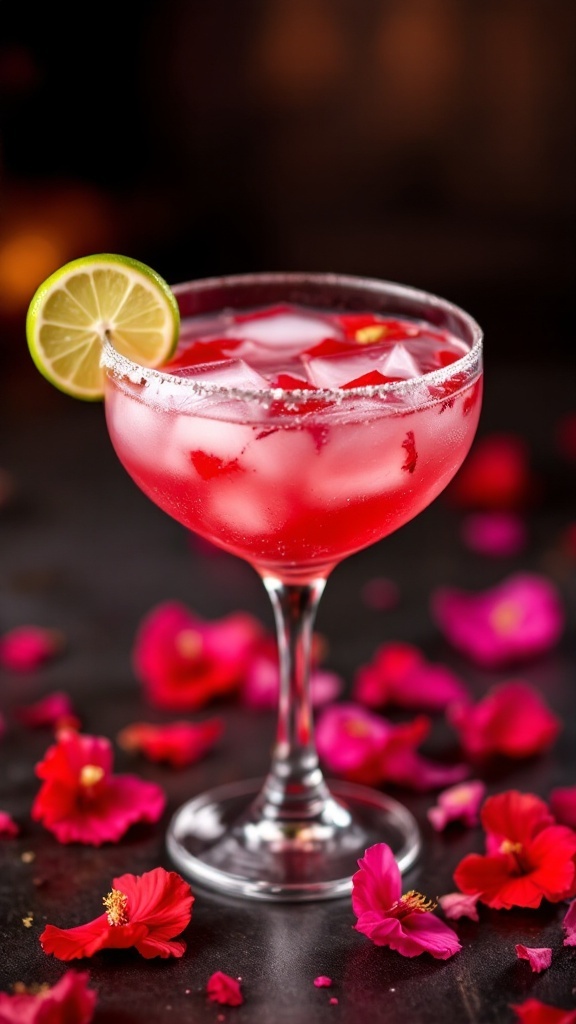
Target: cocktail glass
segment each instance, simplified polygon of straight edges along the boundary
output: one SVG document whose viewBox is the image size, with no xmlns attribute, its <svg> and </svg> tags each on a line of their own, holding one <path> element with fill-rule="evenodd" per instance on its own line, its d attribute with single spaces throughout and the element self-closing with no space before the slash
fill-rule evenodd
<svg viewBox="0 0 576 1024">
<path fill-rule="evenodd" d="M 382 840 L 392 847 L 401 870 L 409 869 L 419 855 L 420 837 L 416 821 L 406 807 L 377 789 L 324 778 L 316 749 L 309 686 L 311 647 L 316 609 L 330 572 L 343 559 L 390 534 L 430 504 L 454 476 L 470 448 L 479 418 L 482 374 L 480 328 L 466 312 L 442 298 L 390 282 L 328 274 L 282 273 L 245 275 L 175 285 L 184 334 L 189 317 L 206 317 L 226 309 L 242 311 L 286 303 L 340 313 L 365 312 L 424 321 L 450 333 L 462 342 L 462 357 L 446 366 L 408 380 L 371 387 L 298 391 L 210 383 L 191 366 L 183 376 L 141 367 L 118 354 L 108 341 L 103 344 L 106 419 L 114 449 L 133 479 L 152 500 L 187 527 L 247 561 L 257 570 L 271 599 L 276 621 L 281 677 L 277 734 L 267 778 L 227 784 L 193 797 L 173 814 L 166 841 L 171 859 L 190 879 L 223 893 L 269 900 L 312 900 L 349 894 L 357 861 L 367 847 Z M 202 452 L 210 459 L 210 472 L 198 472 L 191 455 Z"/>
</svg>

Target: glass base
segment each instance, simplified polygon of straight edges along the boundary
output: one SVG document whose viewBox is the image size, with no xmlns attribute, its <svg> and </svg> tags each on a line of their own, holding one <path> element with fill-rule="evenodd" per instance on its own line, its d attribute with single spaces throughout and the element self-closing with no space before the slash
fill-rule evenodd
<svg viewBox="0 0 576 1024">
<path fill-rule="evenodd" d="M 350 894 L 358 860 L 369 846 L 384 841 L 392 848 L 401 872 L 411 867 L 420 852 L 420 833 L 414 817 L 401 803 L 371 788 L 338 781 L 328 783 L 330 795 L 314 818 L 300 821 L 263 817 L 258 801 L 262 788 L 262 780 L 252 780 L 211 789 L 186 803 L 173 815 L 167 834 L 167 848 L 172 861 L 189 879 L 221 893 L 270 901 L 307 901 L 340 897 Z"/>
</svg>

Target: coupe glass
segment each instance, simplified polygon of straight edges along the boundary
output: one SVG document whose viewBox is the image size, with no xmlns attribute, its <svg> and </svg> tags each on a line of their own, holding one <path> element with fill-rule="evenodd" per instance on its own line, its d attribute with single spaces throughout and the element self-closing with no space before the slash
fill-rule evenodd
<svg viewBox="0 0 576 1024">
<path fill-rule="evenodd" d="M 185 337 L 187 320 L 226 310 L 249 311 L 259 307 L 292 304 L 339 313 L 371 313 L 418 320 L 448 331 L 462 343 L 462 357 L 442 368 L 402 382 L 344 390 L 292 391 L 210 384 L 191 366 L 182 377 L 139 366 L 116 352 L 108 340 L 103 345 L 106 421 L 115 452 L 138 486 L 157 504 L 185 526 L 250 563 L 262 579 L 274 608 L 281 673 L 277 734 L 267 778 L 235 782 L 192 797 L 173 815 L 166 840 L 171 859 L 188 878 L 223 893 L 268 900 L 313 900 L 349 894 L 358 859 L 373 842 L 389 843 L 403 872 L 415 862 L 420 849 L 419 829 L 408 808 L 376 789 L 324 778 L 317 754 L 309 689 L 311 646 L 316 608 L 330 573 L 341 560 L 388 535 L 428 506 L 457 472 L 473 441 L 481 405 L 481 329 L 466 312 L 442 298 L 394 283 L 341 275 L 306 273 L 273 273 L 200 280 L 175 286 Z M 216 450 L 210 473 L 198 474 L 192 463 L 191 452 Z"/>
</svg>

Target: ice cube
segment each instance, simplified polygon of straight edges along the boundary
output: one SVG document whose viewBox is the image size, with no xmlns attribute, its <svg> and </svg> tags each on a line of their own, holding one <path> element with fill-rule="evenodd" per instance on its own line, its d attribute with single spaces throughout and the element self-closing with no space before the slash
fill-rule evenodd
<svg viewBox="0 0 576 1024">
<path fill-rule="evenodd" d="M 200 364 L 189 367 L 183 367 L 173 372 L 173 376 L 180 378 L 190 378 L 197 379 L 199 383 L 220 387 L 241 389 L 253 391 L 267 389 L 268 385 L 266 379 L 242 359 L 223 359 L 217 361 Z"/>
<path fill-rule="evenodd" d="M 239 337 L 269 350 L 281 350 L 284 357 L 293 355 L 320 342 L 327 337 L 335 334 L 335 328 L 322 318 L 307 314 L 282 311 L 247 319 L 232 325 L 227 332 L 230 337 Z"/>
<path fill-rule="evenodd" d="M 382 348 L 377 351 L 371 350 L 362 350 L 343 355 L 337 355 L 322 357 L 313 357 L 304 361 L 311 381 L 316 387 L 328 389 L 341 388 L 348 383 L 375 369 L 385 374 L 380 365 L 382 357 Z"/>
<path fill-rule="evenodd" d="M 378 364 L 376 368 L 384 375 L 393 378 L 410 379 L 421 375 L 421 371 L 418 363 L 405 344 L 397 342 Z"/>
</svg>

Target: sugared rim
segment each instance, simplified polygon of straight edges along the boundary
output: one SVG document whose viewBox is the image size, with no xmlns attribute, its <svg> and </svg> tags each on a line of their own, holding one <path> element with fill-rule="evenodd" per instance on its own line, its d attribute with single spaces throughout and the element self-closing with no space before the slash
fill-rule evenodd
<svg viewBox="0 0 576 1024">
<path fill-rule="evenodd" d="M 425 384 L 433 387 L 440 386 L 459 373 L 465 375 L 462 386 L 469 383 L 473 375 L 480 372 L 483 337 L 482 330 L 477 322 L 459 306 L 435 294 L 391 281 L 348 275 L 310 272 L 260 273 L 200 279 L 171 286 L 176 298 L 191 291 L 224 291 L 228 285 L 239 286 L 253 284 L 297 284 L 303 281 L 331 286 L 360 288 L 382 294 L 383 287 L 389 295 L 420 302 L 431 308 L 438 308 L 466 324 L 473 340 L 470 350 L 462 357 L 442 368 L 402 381 L 352 388 L 313 389 L 297 389 L 291 390 L 279 388 L 247 389 L 204 382 L 199 378 L 177 376 L 159 369 L 142 366 L 119 353 L 108 338 L 103 339 L 101 364 L 108 372 L 138 385 L 154 384 L 178 388 L 180 394 L 186 393 L 200 397 L 217 396 L 250 402 L 269 403 L 282 400 L 295 405 L 312 400 L 329 403 L 361 398 L 384 398 L 389 395 L 400 397 L 409 396 Z"/>
</svg>

